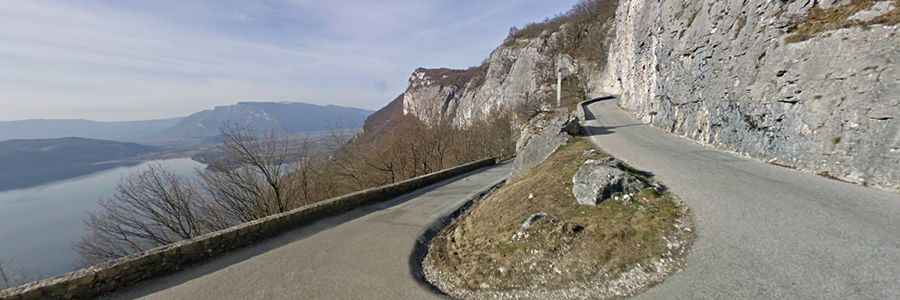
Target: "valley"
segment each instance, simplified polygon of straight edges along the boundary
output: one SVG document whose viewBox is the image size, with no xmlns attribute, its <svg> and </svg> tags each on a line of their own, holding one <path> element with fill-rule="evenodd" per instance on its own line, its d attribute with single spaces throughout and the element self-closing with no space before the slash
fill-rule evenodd
<svg viewBox="0 0 900 300">
<path fill-rule="evenodd" d="M 333 150 L 336 145 L 358 132 L 369 112 L 365 110 L 335 106 L 323 106 L 301 103 L 277 102 L 241 102 L 235 105 L 218 107 L 182 118 L 148 121 L 114 122 L 99 122 L 83 120 L 33 120 L 0 122 L 0 191 L 35 186 L 124 166 L 133 166 L 150 160 L 190 158 L 207 165 L 222 159 L 221 151 L 218 147 L 221 142 L 221 131 L 226 125 L 246 126 L 262 132 L 277 134 L 290 143 L 314 148 L 317 152 Z"/>
</svg>

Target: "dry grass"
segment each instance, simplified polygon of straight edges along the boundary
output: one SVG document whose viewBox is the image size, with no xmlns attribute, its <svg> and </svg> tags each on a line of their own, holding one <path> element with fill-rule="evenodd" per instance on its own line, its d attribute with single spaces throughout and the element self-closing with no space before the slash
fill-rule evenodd
<svg viewBox="0 0 900 300">
<path fill-rule="evenodd" d="M 893 25 L 900 23 L 900 0 L 894 0 L 894 9 L 886 14 L 865 22 L 848 19 L 858 12 L 869 9 L 876 3 L 881 1 L 871 0 L 854 0 L 846 5 L 824 9 L 817 7 L 810 9 L 806 18 L 796 23 L 790 31 L 791 34 L 785 38 L 785 43 L 795 43 L 807 40 L 823 32 L 845 28 L 874 25 L 878 24 Z"/>
<path fill-rule="evenodd" d="M 495 291 L 524 289 L 536 287 L 549 290 L 566 288 L 578 283 L 592 282 L 604 273 L 612 278 L 629 267 L 660 257 L 667 249 L 663 238 L 676 230 L 674 224 L 684 215 L 684 211 L 669 194 L 659 194 L 651 189 L 641 192 L 632 204 L 609 200 L 595 207 L 577 205 L 571 191 L 573 175 L 586 159 L 602 159 L 607 156 L 599 152 L 584 155 L 591 145 L 582 139 L 573 139 L 524 177 L 503 187 L 487 199 L 479 203 L 461 220 L 446 228 L 433 240 L 428 261 L 448 277 L 452 285 L 473 291 Z M 527 232 L 527 237 L 513 239 L 523 221 L 537 212 L 547 213 L 546 217 L 535 223 Z"/>
<path fill-rule="evenodd" d="M 420 68 L 415 71 L 418 72 L 423 72 L 427 77 L 431 79 L 437 84 L 444 86 L 455 86 L 458 88 L 464 88 L 471 83 L 475 86 L 480 86 L 483 82 L 485 78 L 488 66 L 486 63 L 481 65 L 462 70 L 443 68 L 432 69 Z"/>
</svg>

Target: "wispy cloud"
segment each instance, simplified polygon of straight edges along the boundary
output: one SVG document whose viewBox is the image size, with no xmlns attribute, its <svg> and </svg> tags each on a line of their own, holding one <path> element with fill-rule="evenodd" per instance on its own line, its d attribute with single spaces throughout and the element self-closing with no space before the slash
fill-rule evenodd
<svg viewBox="0 0 900 300">
<path fill-rule="evenodd" d="M 0 12 L 0 119 L 49 118 L 84 118 L 114 120 L 178 116 L 209 107 L 244 100 L 290 100 L 378 108 L 402 90 L 409 72 L 417 66 L 442 66 L 463 67 L 477 64 L 500 42 L 509 27 L 542 18 L 566 9 L 575 1 L 512 0 L 496 1 L 424 1 L 420 0 L 342 1 L 295 0 L 275 1 L 93 1 L 89 0 L 55 1 L 4 1 Z"/>
</svg>

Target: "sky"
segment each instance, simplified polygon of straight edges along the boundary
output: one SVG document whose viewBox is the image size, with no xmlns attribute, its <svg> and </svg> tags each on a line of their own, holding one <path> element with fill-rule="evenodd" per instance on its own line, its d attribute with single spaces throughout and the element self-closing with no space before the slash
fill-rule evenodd
<svg viewBox="0 0 900 300">
<path fill-rule="evenodd" d="M 230 0 L 105 0 L 5 0 L 0 7 L 0 120 L 47 118 L 69 118 L 108 121 L 153 119 L 182 116 L 218 105 L 227 105 L 242 101 L 294 101 L 378 109 L 404 91 L 410 73 L 417 67 L 442 67 L 463 68 L 480 64 L 504 38 L 511 27 L 537 21 L 567 10 L 576 0 L 372 0 L 366 1 L 306 0 L 258 1 Z"/>
</svg>

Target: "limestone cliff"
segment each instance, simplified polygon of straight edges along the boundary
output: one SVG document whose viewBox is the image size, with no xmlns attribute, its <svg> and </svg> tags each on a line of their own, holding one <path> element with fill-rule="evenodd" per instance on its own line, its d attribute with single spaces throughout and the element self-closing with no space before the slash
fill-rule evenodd
<svg viewBox="0 0 900 300">
<path fill-rule="evenodd" d="M 536 102 L 547 108 L 555 106 L 556 76 L 557 63 L 571 71 L 563 83 L 564 105 L 570 105 L 583 99 L 591 87 L 588 82 L 600 80 L 602 67 L 606 59 L 606 46 L 607 34 L 612 27 L 616 1 L 597 1 L 590 4 L 577 6 L 572 12 L 543 23 L 534 23 L 514 32 L 479 66 L 464 70 L 438 69 L 416 69 L 410 77 L 408 89 L 391 105 L 375 115 L 385 116 L 388 109 L 397 109 L 397 101 L 402 101 L 403 114 L 412 114 L 423 120 L 432 121 L 441 117 L 463 126 L 475 120 L 486 118 L 493 111 L 504 109 L 513 109 L 526 102 Z M 522 123 L 528 120 L 518 120 Z"/>
<path fill-rule="evenodd" d="M 898 1 L 842 1 L 692 0 L 668 1 L 622 0 L 618 8 L 615 29 L 616 41 L 609 54 L 610 64 L 600 88 L 621 95 L 620 106 L 658 127 L 703 143 L 850 181 L 888 188 L 900 188 L 900 69 L 896 66 L 900 56 L 900 43 L 896 22 Z"/>
<path fill-rule="evenodd" d="M 897 35 L 900 0 L 881 1 L 869 0 L 662 0 L 593 0 L 560 17 L 526 27 L 514 33 L 486 59 L 482 66 L 467 70 L 419 69 L 411 76 L 409 89 L 390 107 L 429 121 L 441 116 L 463 126 L 499 108 L 512 108 L 535 99 L 547 108 L 554 105 L 556 66 L 560 63 L 574 71 L 564 82 L 564 105 L 608 93 L 621 95 L 620 106 L 655 126 L 711 146 L 845 180 L 890 189 L 900 189 L 900 68 L 900 39 Z"/>
<path fill-rule="evenodd" d="M 483 65 L 465 70 L 439 69 L 418 69 L 410 76 L 408 89 L 401 95 L 403 113 L 415 115 L 425 121 L 433 121 L 440 117 L 447 118 L 457 124 L 462 125 L 484 117 L 494 110 L 509 108 L 530 98 L 550 98 L 554 90 L 557 57 L 551 41 L 555 39 L 552 35 L 544 38 L 524 39 L 511 46 L 501 46 L 494 51 Z"/>
</svg>

